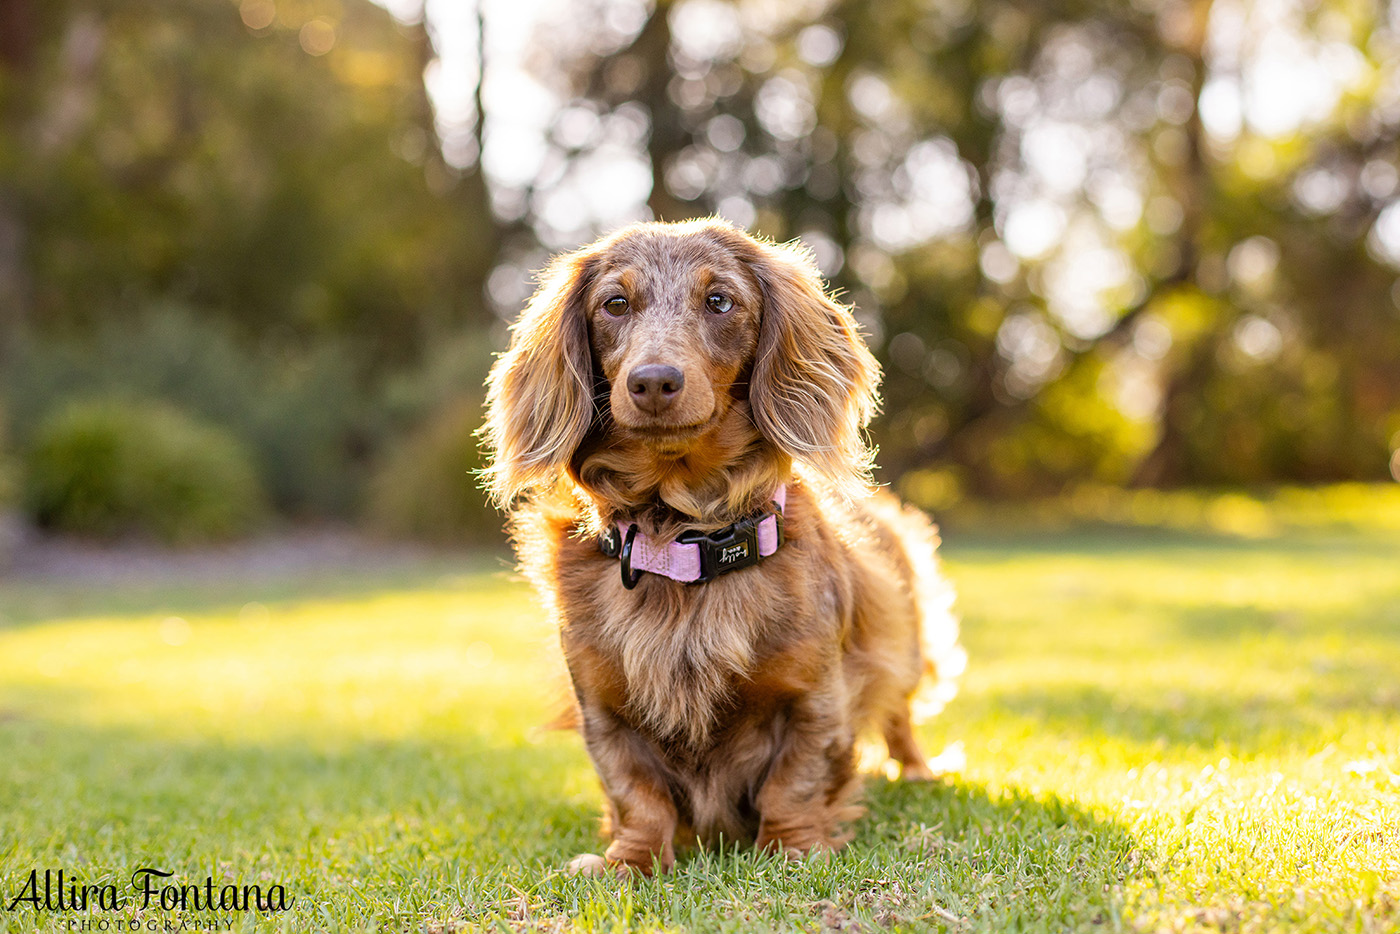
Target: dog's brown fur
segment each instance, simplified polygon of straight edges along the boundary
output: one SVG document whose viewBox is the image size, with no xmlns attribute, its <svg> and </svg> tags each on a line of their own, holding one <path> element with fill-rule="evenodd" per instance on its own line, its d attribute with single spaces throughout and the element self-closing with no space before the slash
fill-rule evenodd
<svg viewBox="0 0 1400 934">
<path fill-rule="evenodd" d="M 843 844 L 847 822 L 859 813 L 853 744 L 862 727 L 878 728 L 907 779 L 932 777 L 911 730 L 910 701 L 922 681 L 932 690 L 925 708 L 939 707 L 960 664 L 950 594 L 934 563 L 935 532 L 923 516 L 869 490 L 870 453 L 861 434 L 877 404 L 878 367 L 848 310 L 829 299 L 809 258 L 797 248 L 761 243 L 721 221 L 636 225 L 553 262 L 489 378 L 487 439 L 494 455 L 487 474 L 493 495 L 508 508 L 522 569 L 543 594 L 559 625 L 585 741 L 609 800 L 608 865 L 647 873 L 672 866 L 677 838 L 748 840 L 792 854 Z M 627 521 L 665 542 L 686 528 L 716 530 L 765 506 L 786 483 L 785 545 L 760 565 L 693 585 L 645 573 L 634 591 L 623 588 L 618 561 L 601 554 L 596 535 L 611 522 Z M 681 369 L 686 383 L 660 415 L 644 411 L 629 393 L 627 375 L 644 363 Z M 707 303 L 717 293 L 733 303 L 721 313 Z M 627 300 L 618 316 L 603 306 L 610 298 Z"/>
</svg>

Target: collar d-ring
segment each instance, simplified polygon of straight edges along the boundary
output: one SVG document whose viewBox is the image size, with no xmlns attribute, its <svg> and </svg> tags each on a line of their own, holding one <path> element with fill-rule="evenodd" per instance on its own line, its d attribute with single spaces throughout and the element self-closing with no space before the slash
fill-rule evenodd
<svg viewBox="0 0 1400 934">
<path fill-rule="evenodd" d="M 633 545 L 638 529 L 637 525 L 633 524 L 629 527 L 621 548 L 620 556 L 621 576 L 623 586 L 629 590 L 634 589 L 644 573 L 642 570 L 633 571 L 631 564 Z"/>
</svg>

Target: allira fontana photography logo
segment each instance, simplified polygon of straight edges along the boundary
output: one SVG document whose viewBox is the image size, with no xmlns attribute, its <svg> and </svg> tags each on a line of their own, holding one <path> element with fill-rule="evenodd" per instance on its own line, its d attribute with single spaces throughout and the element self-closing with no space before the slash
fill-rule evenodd
<svg viewBox="0 0 1400 934">
<path fill-rule="evenodd" d="M 18 891 L 5 894 L 3 903 L 9 912 L 33 911 L 50 913 L 147 911 L 182 912 L 254 912 L 273 913 L 289 911 L 297 902 L 282 883 L 254 884 L 216 883 L 211 875 L 198 882 L 173 882 L 175 873 L 153 868 L 139 868 L 132 873 L 128 882 L 110 881 L 91 883 L 67 874 L 63 869 L 33 869 L 22 881 Z"/>
</svg>

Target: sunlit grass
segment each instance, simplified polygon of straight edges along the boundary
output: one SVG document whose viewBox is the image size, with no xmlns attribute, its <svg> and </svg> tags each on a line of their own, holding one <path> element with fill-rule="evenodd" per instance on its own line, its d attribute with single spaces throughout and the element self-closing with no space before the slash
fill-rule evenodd
<svg viewBox="0 0 1400 934">
<path fill-rule="evenodd" d="M 948 536 L 948 570 L 957 582 L 971 664 L 958 700 L 922 732 L 931 751 L 960 740 L 968 762 L 959 778 L 934 788 L 868 783 L 869 810 L 851 847 L 830 861 L 789 866 L 745 852 L 696 853 L 671 878 L 629 886 L 565 879 L 557 871 L 571 855 L 596 848 L 597 782 L 576 737 L 537 730 L 554 710 L 553 640 L 526 588 L 493 572 L 454 572 L 441 561 L 338 580 L 221 583 L 218 587 L 0 587 L 0 797 L 0 909 L 7 907 L 33 868 L 60 868 L 88 883 L 122 880 L 147 865 L 187 878 L 286 884 L 298 899 L 294 911 L 259 923 L 299 930 L 500 928 L 810 930 L 861 924 L 907 930 L 1388 931 L 1400 927 L 1400 535 L 1350 509 L 1346 522 L 1315 522 L 1270 535 L 1139 528 Z M 60 918 L 21 907 L 0 917 L 14 930 L 55 930 Z"/>
</svg>

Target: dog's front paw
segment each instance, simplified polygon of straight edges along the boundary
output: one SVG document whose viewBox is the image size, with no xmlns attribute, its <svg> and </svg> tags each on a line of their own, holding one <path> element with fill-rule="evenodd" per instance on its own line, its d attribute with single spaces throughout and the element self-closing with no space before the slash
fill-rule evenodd
<svg viewBox="0 0 1400 934">
<path fill-rule="evenodd" d="M 900 780 L 912 782 L 931 782 L 937 780 L 940 776 L 927 764 L 921 760 L 914 760 L 902 763 L 899 774 Z"/>
<path fill-rule="evenodd" d="M 671 862 L 657 864 L 622 860 L 590 853 L 585 853 L 575 857 L 565 866 L 565 872 L 568 877 L 586 877 L 597 878 L 613 876 L 620 880 L 651 877 L 657 867 L 663 872 L 670 870 Z"/>
<path fill-rule="evenodd" d="M 583 853 L 570 860 L 564 869 L 567 876 L 601 877 L 607 875 L 613 871 L 606 859 L 601 855 L 590 853 Z"/>
</svg>

